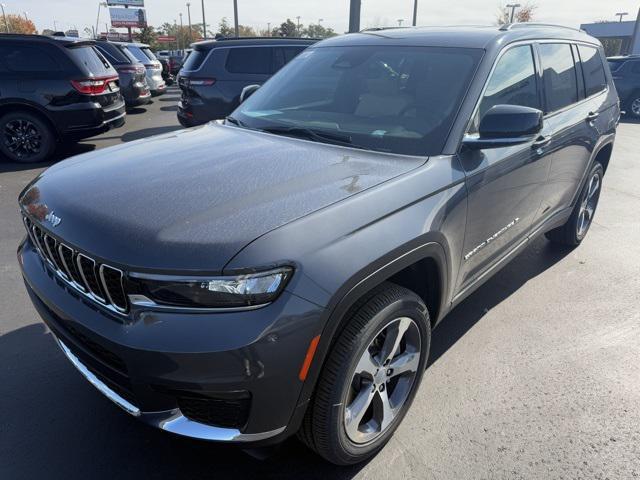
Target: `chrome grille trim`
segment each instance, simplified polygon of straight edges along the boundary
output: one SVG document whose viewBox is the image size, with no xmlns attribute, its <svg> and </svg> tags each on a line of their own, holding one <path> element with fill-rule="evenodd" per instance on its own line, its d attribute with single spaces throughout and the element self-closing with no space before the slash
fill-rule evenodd
<svg viewBox="0 0 640 480">
<path fill-rule="evenodd" d="M 39 255 L 58 277 L 77 291 L 111 311 L 121 315 L 127 315 L 129 308 L 129 300 L 124 288 L 124 281 L 125 273 L 121 270 L 106 264 L 100 264 L 90 257 L 77 251 L 72 247 L 58 240 L 25 215 L 23 220 L 29 239 Z M 105 269 L 115 272 L 119 275 L 119 292 L 110 292 L 109 285 L 103 273 Z M 84 260 L 85 267 L 91 270 L 97 291 L 87 277 L 81 265 Z M 65 257 L 70 257 L 72 264 L 68 263 Z M 124 301 L 118 301 L 119 296 Z"/>
<path fill-rule="evenodd" d="M 99 268 L 99 274 L 102 285 L 105 292 L 111 305 L 115 308 L 123 313 L 126 312 L 126 307 L 127 297 L 124 289 L 123 280 L 124 275 L 123 271 L 105 264 L 101 264 Z M 120 281 L 120 292 L 123 298 L 125 303 L 125 307 L 118 305 L 114 300 L 111 293 L 104 275 L 104 269 L 108 269 L 118 273 Z"/>
<path fill-rule="evenodd" d="M 76 259 L 76 263 L 78 267 L 79 273 L 83 280 L 85 285 L 92 297 L 93 297 L 101 303 L 106 304 L 106 300 L 101 296 L 101 292 L 96 292 L 94 288 L 91 287 L 91 283 L 87 278 L 84 272 L 82 265 L 82 258 L 90 262 L 91 262 L 91 268 L 96 281 L 99 286 L 100 282 L 96 273 L 96 262 L 91 258 L 83 254 L 78 253 Z"/>
</svg>

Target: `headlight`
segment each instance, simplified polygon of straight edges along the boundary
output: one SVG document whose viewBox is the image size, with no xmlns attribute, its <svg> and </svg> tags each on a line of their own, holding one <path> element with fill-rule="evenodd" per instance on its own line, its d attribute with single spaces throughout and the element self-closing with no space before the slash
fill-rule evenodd
<svg viewBox="0 0 640 480">
<path fill-rule="evenodd" d="M 292 272 L 291 268 L 286 267 L 264 272 L 234 276 L 205 277 L 141 276 L 130 280 L 137 286 L 135 290 L 157 303 L 162 305 L 197 308 L 223 308 L 246 307 L 266 304 L 275 300 L 283 290 Z"/>
</svg>

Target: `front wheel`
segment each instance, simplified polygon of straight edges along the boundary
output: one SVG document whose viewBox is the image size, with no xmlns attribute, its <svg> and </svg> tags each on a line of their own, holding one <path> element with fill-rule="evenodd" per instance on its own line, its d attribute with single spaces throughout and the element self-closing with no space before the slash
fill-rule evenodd
<svg viewBox="0 0 640 480">
<path fill-rule="evenodd" d="M 628 101 L 628 112 L 633 118 L 640 119 L 640 91 L 632 95 Z"/>
<path fill-rule="evenodd" d="M 581 192 L 578 200 L 570 217 L 564 225 L 546 233 L 547 238 L 555 243 L 571 247 L 575 247 L 580 244 L 585 237 L 592 223 L 598 203 L 602 186 L 604 171 L 602 165 L 596 162 L 590 171 L 585 184 Z"/>
<path fill-rule="evenodd" d="M 430 326 L 428 310 L 419 296 L 407 289 L 388 282 L 376 289 L 353 309 L 348 323 L 333 347 L 321 374 L 314 398 L 307 412 L 300 436 L 306 444 L 330 462 L 340 465 L 356 464 L 375 454 L 384 446 L 407 413 L 422 379 L 430 347 Z"/>
</svg>

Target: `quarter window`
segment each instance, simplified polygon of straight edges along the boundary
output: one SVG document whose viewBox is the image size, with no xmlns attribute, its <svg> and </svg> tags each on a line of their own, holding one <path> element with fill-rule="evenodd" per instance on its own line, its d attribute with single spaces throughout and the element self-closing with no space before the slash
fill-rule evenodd
<svg viewBox="0 0 640 480">
<path fill-rule="evenodd" d="M 541 109 L 537 90 L 535 68 L 531 46 L 524 45 L 509 49 L 499 59 L 489 81 L 471 129 L 472 134 L 477 132 L 479 121 L 492 106 L 505 104 L 524 106 Z"/>
<path fill-rule="evenodd" d="M 9 44 L 4 47 L 0 47 L 0 58 L 9 71 L 18 72 L 32 72 L 55 71 L 61 70 L 58 64 L 49 54 L 39 47 L 19 45 L 12 46 Z"/>
<path fill-rule="evenodd" d="M 606 79 L 603 64 L 599 53 L 596 48 L 580 45 L 578 47 L 581 60 L 587 97 L 603 91 L 606 87 Z"/>
<path fill-rule="evenodd" d="M 543 72 L 547 112 L 554 112 L 574 103 L 578 101 L 577 86 L 577 78 L 571 46 L 570 44 L 564 44 L 542 43 L 540 46 L 540 53 Z"/>
</svg>

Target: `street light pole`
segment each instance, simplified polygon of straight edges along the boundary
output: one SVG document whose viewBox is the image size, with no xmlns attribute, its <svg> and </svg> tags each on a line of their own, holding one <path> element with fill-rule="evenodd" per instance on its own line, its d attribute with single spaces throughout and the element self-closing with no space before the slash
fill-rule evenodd
<svg viewBox="0 0 640 480">
<path fill-rule="evenodd" d="M 511 9 L 510 18 L 509 24 L 514 22 L 514 19 L 515 9 L 520 7 L 522 5 L 517 3 L 515 4 L 507 4 L 506 7 Z"/>
<path fill-rule="evenodd" d="M 237 0 L 234 0 L 234 23 L 235 33 L 235 37 L 239 37 L 239 30 L 238 15 L 238 11 Z"/>
<path fill-rule="evenodd" d="M 301 16 L 297 16 L 296 18 L 297 18 L 296 35 L 299 36 L 300 36 L 300 20 Z"/>
<path fill-rule="evenodd" d="M 191 21 L 190 8 L 191 4 L 188 2 L 186 4 L 188 12 L 188 16 L 189 34 L 189 41 L 190 43 L 193 42 L 192 31 L 192 25 Z"/>
<path fill-rule="evenodd" d="M 3 17 L 5 26 L 6 33 L 10 33 L 9 29 L 9 25 L 7 19 L 4 7 L 5 7 L 5 5 L 4 3 L 0 3 L 0 7 L 2 10 Z"/>
<path fill-rule="evenodd" d="M 202 7 L 202 15 L 203 33 L 203 37 L 206 41 L 207 37 L 207 29 L 205 15 L 205 11 L 204 0 L 201 1 Z"/>
<path fill-rule="evenodd" d="M 271 37 L 271 22 L 269 22 L 267 24 L 268 26 L 267 30 L 268 32 L 268 36 Z"/>
<path fill-rule="evenodd" d="M 401 27 L 404 20 L 405 19 L 400 19 L 396 20 L 398 21 L 398 26 Z"/>
<path fill-rule="evenodd" d="M 622 21 L 623 16 L 629 15 L 628 14 L 628 12 L 620 12 L 615 14 L 615 15 L 619 17 L 619 22 L 623 22 Z"/>
<path fill-rule="evenodd" d="M 415 27 L 417 24 L 417 16 L 418 4 L 418 0 L 414 0 L 413 18 L 412 25 Z"/>
<path fill-rule="evenodd" d="M 180 29 L 179 34 L 182 38 L 183 32 L 183 15 L 180 11 L 179 15 L 180 19 Z M 183 37 L 181 42 L 182 46 L 182 52 L 184 55 L 184 39 Z"/>
<path fill-rule="evenodd" d="M 23 13 L 26 21 L 28 22 L 29 20 L 28 16 L 28 12 L 24 11 Z"/>
</svg>

